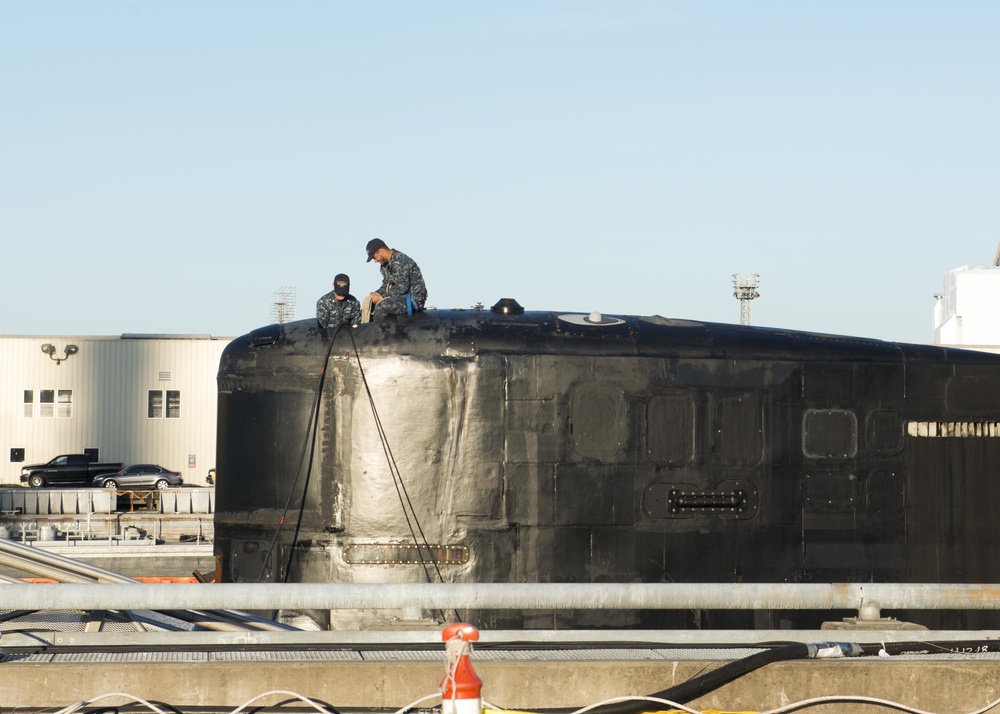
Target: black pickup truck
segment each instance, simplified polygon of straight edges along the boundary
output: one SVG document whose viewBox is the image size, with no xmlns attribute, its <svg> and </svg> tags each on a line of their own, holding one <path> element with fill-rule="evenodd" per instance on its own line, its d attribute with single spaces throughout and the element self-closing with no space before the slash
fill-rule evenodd
<svg viewBox="0 0 1000 714">
<path fill-rule="evenodd" d="M 97 475 L 119 471 L 123 468 L 123 463 L 100 463 L 92 462 L 87 454 L 70 454 L 57 456 L 45 464 L 25 466 L 21 468 L 20 481 L 28 487 L 57 486 L 61 485 L 80 486 L 90 486 L 92 478 Z"/>
</svg>

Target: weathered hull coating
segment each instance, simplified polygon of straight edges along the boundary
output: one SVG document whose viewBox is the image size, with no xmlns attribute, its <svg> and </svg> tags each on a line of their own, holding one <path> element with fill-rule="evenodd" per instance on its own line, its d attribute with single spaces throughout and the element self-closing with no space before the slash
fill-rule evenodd
<svg viewBox="0 0 1000 714">
<path fill-rule="evenodd" d="M 588 325 L 578 314 L 431 311 L 400 322 L 326 331 L 310 320 L 262 328 L 231 342 L 220 360 L 216 547 L 224 582 L 383 582 L 1000 582 L 1000 527 L 994 517 L 1000 496 L 1000 357 L 983 353 L 827 335 L 646 317 L 622 317 Z M 658 626 L 808 626 L 854 613 L 596 612 L 480 612 L 460 614 L 481 627 Z M 887 613 L 935 627 L 999 626 L 995 613 Z M 373 613 L 338 613 L 330 626 L 373 622 Z"/>
</svg>

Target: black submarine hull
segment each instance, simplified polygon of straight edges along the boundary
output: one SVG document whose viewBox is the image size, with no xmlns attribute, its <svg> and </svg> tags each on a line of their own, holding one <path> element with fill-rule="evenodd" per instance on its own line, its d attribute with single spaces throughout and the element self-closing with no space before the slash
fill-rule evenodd
<svg viewBox="0 0 1000 714">
<path fill-rule="evenodd" d="M 395 323 L 324 330 L 311 320 L 268 326 L 232 341 L 220 361 L 215 535 L 222 580 L 234 582 L 861 582 L 1000 583 L 1000 527 L 993 515 L 1000 500 L 1000 357 L 985 353 L 800 332 L 649 317 L 609 317 L 543 312 L 429 311 Z M 808 627 L 854 613 L 780 612 L 542 612 L 480 611 L 461 615 L 483 627 Z M 932 627 L 997 627 L 999 618 L 991 612 L 921 612 L 891 614 Z M 327 627 L 372 624 L 377 613 L 310 613 Z"/>
</svg>

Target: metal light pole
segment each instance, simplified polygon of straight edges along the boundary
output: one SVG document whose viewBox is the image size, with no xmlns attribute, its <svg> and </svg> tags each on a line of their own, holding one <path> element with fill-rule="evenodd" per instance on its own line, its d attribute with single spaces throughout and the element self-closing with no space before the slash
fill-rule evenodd
<svg viewBox="0 0 1000 714">
<path fill-rule="evenodd" d="M 740 301 L 740 321 L 741 325 L 750 325 L 750 301 L 761 296 L 758 289 L 759 283 L 759 274 L 746 274 L 738 273 L 733 275 L 733 296 Z"/>
</svg>

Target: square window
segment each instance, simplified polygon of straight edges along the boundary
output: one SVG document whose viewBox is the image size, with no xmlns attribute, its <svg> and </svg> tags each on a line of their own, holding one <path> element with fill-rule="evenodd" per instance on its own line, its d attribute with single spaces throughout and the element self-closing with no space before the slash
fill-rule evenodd
<svg viewBox="0 0 1000 714">
<path fill-rule="evenodd" d="M 166 418 L 175 419 L 180 418 L 181 402 L 181 394 L 180 390 L 148 390 L 147 407 L 147 417 L 151 419 Z"/>
</svg>

